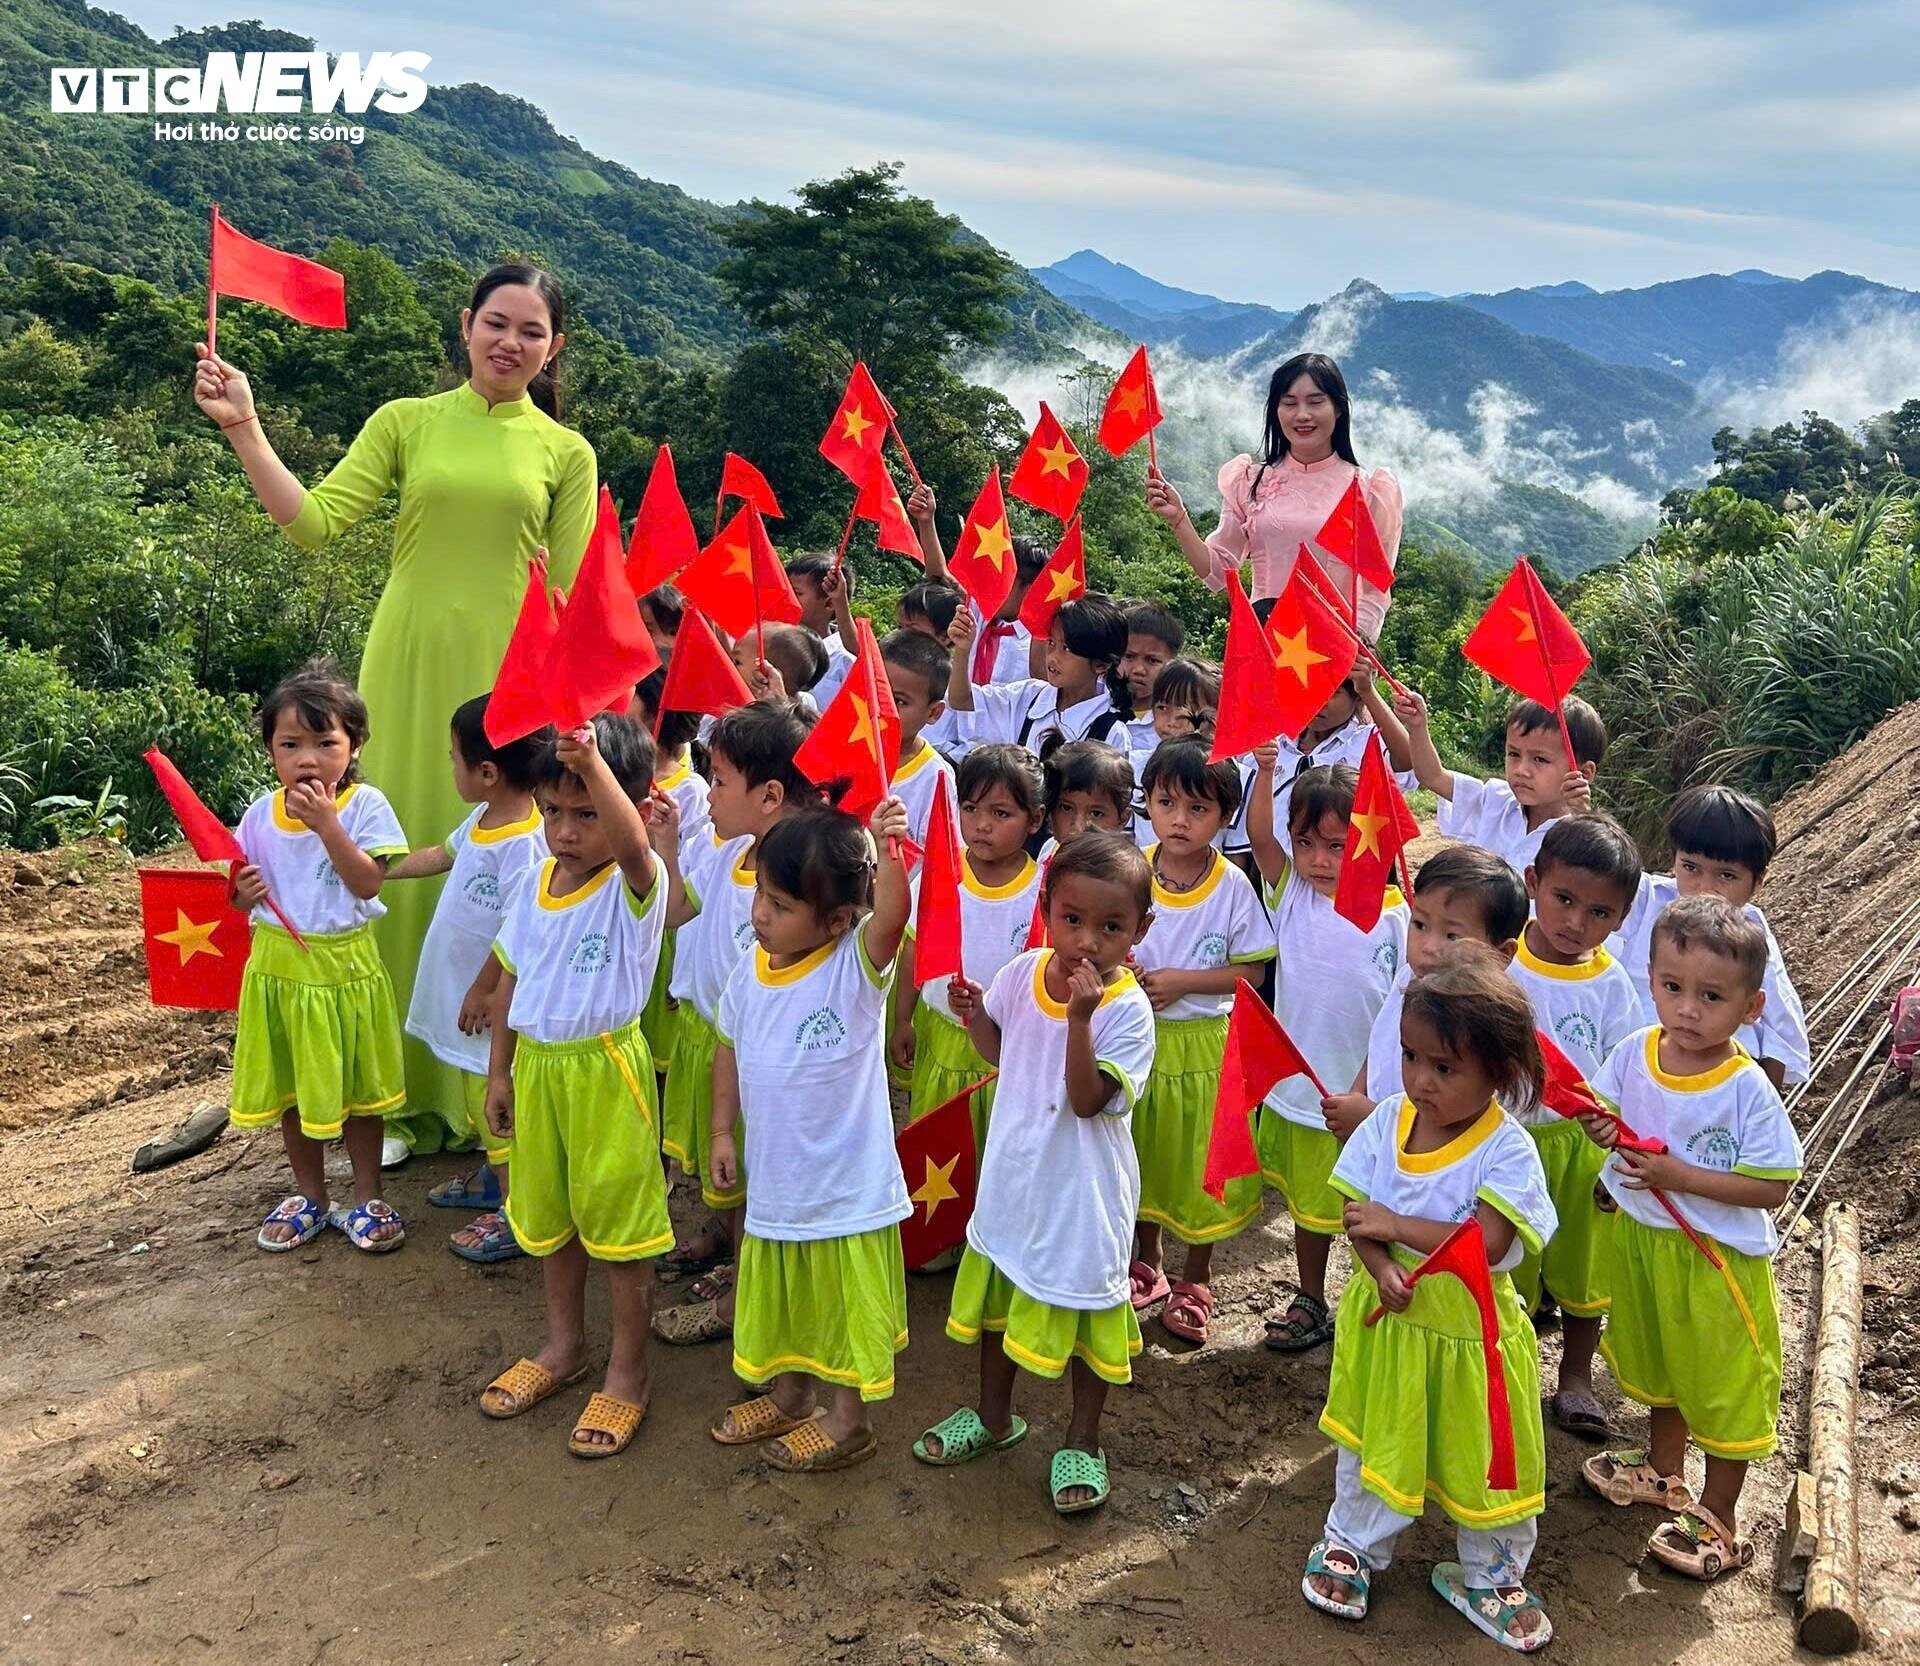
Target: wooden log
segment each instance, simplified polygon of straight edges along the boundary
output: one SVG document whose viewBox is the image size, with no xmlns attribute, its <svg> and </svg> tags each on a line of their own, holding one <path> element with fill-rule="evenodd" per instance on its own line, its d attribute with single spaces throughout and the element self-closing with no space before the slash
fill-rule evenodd
<svg viewBox="0 0 1920 1666">
<path fill-rule="evenodd" d="M 1859 1646 L 1862 1634 L 1863 1595 L 1859 1581 L 1858 1519 L 1854 1478 L 1854 1452 L 1862 1315 L 1862 1276 L 1858 1216 L 1850 1206 L 1836 1203 L 1825 1212 L 1818 1334 L 1810 1387 L 1809 1468 L 1815 1480 L 1816 1547 L 1807 1571 L 1798 1635 L 1802 1645 L 1821 1654 L 1847 1653 Z"/>
</svg>

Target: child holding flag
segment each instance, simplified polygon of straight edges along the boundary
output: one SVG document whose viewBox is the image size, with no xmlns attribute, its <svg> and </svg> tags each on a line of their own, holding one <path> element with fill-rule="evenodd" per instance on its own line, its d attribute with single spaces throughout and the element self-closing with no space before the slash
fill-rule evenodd
<svg viewBox="0 0 1920 1666">
<path fill-rule="evenodd" d="M 1085 739 L 1104 742 L 1125 753 L 1129 740 L 1130 699 L 1127 681 L 1119 669 L 1127 644 L 1126 617 L 1108 597 L 1090 593 L 1060 607 L 1045 643 L 1045 680 L 1030 678 L 989 687 L 975 687 L 966 670 L 977 627 L 971 605 L 956 613 L 951 630 L 954 652 L 946 699 L 962 746 L 997 741 L 1024 746 L 1042 756 L 1063 742 Z"/>
<path fill-rule="evenodd" d="M 927 825 L 939 780 L 946 778 L 950 793 L 954 784 L 953 769 L 927 739 L 924 731 L 943 717 L 951 656 L 934 638 L 911 630 L 896 630 L 881 640 L 878 647 L 900 725 L 899 761 L 889 786 L 907 808 L 910 839 L 924 847 Z"/>
<path fill-rule="evenodd" d="M 1549 1641 L 1553 1628 L 1524 1581 L 1544 1503 L 1545 1464 L 1535 1337 L 1508 1275 L 1525 1249 L 1540 1251 L 1557 1223 L 1535 1147 L 1501 1105 L 1531 1107 L 1541 1091 L 1543 1066 L 1530 1007 L 1495 955 L 1463 946 L 1408 988 L 1400 1024 L 1407 1094 L 1381 1103 L 1348 1141 L 1331 1176 L 1357 1262 L 1341 1301 L 1329 1391 L 1319 1427 L 1338 1446 L 1334 1501 L 1301 1583 L 1308 1604 L 1344 1620 L 1366 1618 L 1372 1577 L 1390 1566 L 1395 1540 L 1431 1497 L 1455 1521 L 1459 1560 L 1434 1567 L 1433 1588 L 1476 1627 L 1508 1647 L 1529 1653 Z M 1447 1264 L 1455 1276 L 1414 1276 L 1414 1269 L 1470 1219 L 1483 1246 Z M 1483 1299 L 1497 1324 L 1497 1340 L 1488 1339 Z"/>
</svg>

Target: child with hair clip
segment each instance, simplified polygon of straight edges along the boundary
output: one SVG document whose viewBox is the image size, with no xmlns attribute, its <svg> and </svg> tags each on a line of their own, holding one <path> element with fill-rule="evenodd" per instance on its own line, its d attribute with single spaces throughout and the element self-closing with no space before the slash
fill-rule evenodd
<svg viewBox="0 0 1920 1666">
<path fill-rule="evenodd" d="M 1152 875 L 1146 858 L 1125 834 L 1088 829 L 1065 842 L 1055 856 L 1041 897 L 1051 947 L 1028 951 L 1004 966 L 987 989 L 963 977 L 952 980 L 948 996 L 982 1056 L 1001 1070 L 993 1120 L 946 1327 L 950 1339 L 980 1345 L 980 1398 L 926 1431 L 912 1449 L 921 1462 L 947 1467 L 1020 1444 L 1028 1427 L 1011 1409 L 1017 1368 L 1053 1381 L 1071 1373 L 1072 1407 L 1064 1444 L 1052 1457 L 1048 1486 L 1054 1509 L 1065 1516 L 1104 1504 L 1111 1486 L 1098 1428 L 1109 1385 L 1131 1381 L 1131 1357 L 1141 1349 L 1138 1321 L 1128 1298 L 1127 1264 L 1139 1198 L 1139 1174 L 1128 1119 L 1154 1067 L 1152 1005 L 1124 963 L 1150 922 Z"/>
<path fill-rule="evenodd" d="M 1362 932 L 1333 907 L 1359 775 L 1351 766 L 1312 767 L 1299 774 L 1288 799 L 1291 846 L 1283 846 L 1272 823 L 1277 748 L 1269 744 L 1254 752 L 1255 774 L 1246 820 L 1251 850 L 1262 879 L 1277 952 L 1273 1009 L 1321 1081 L 1336 1090 L 1353 1081 L 1365 1060 L 1369 1033 L 1405 956 L 1407 908 L 1397 889 L 1389 888 L 1379 920 L 1371 932 Z M 1263 1179 L 1281 1192 L 1293 1222 L 1298 1284 L 1292 1296 L 1266 1316 L 1266 1345 L 1281 1353 L 1306 1352 L 1332 1339 L 1333 1326 L 1326 1300 L 1326 1275 L 1333 1240 L 1341 1228 L 1341 1202 L 1328 1180 L 1350 1126 L 1335 1126 L 1320 1093 L 1303 1075 L 1278 1082 L 1259 1112 L 1256 1133 Z"/>
<path fill-rule="evenodd" d="M 1043 758 L 1044 806 L 1048 835 L 1038 854 L 1043 865 L 1056 847 L 1087 828 L 1126 832 L 1130 827 L 1134 806 L 1135 780 L 1132 764 L 1125 755 L 1099 741 L 1073 741 L 1055 747 Z"/>
<path fill-rule="evenodd" d="M 1169 1335 L 1204 1346 L 1213 1309 L 1210 1272 L 1215 1244 L 1240 1233 L 1260 1212 L 1261 1183 L 1258 1174 L 1228 1182 L 1223 1201 L 1214 1199 L 1203 1186 L 1234 986 L 1275 954 L 1272 928 L 1249 880 L 1215 848 L 1219 832 L 1241 807 L 1239 771 L 1231 761 L 1209 763 L 1207 741 L 1192 737 L 1164 741 L 1146 765 L 1141 786 L 1157 839 L 1146 852 L 1153 872 L 1153 917 L 1134 955 L 1134 967 L 1155 1013 L 1155 1068 L 1132 1122 L 1141 1179 L 1136 1258 L 1129 1267 L 1130 1300 L 1137 1313 L 1164 1299 L 1160 1322 Z M 1187 1245 L 1181 1277 L 1169 1283 L 1161 1256 L 1163 1228 Z"/>
<path fill-rule="evenodd" d="M 496 993 L 486 1116 L 496 1137 L 512 1140 L 506 1214 L 520 1247 L 541 1262 L 547 1337 L 537 1354 L 517 1360 L 482 1391 L 479 1409 L 493 1419 L 517 1418 L 586 1374 L 585 1297 L 591 1265 L 604 1271 L 610 1299 L 611 1339 L 605 1379 L 575 1422 L 567 1447 L 578 1458 L 603 1460 L 627 1449 L 651 1402 L 646 1340 L 653 1297 L 652 1259 L 672 1248 L 652 1062 L 638 1022 L 658 963 L 666 906 L 661 868 L 649 841 L 644 817 L 663 812 L 653 788 L 654 748 L 646 732 L 623 716 L 600 715 L 588 725 L 549 740 L 534 763 L 536 790 L 551 855 L 511 902 L 493 950 L 503 969 Z"/>
<path fill-rule="evenodd" d="M 543 738 L 532 735 L 496 748 L 485 736 L 487 695 L 466 701 L 452 714 L 450 753 L 456 792 L 476 809 L 439 844 L 410 852 L 387 871 L 390 880 L 448 875 L 425 937 L 405 1028 L 462 1075 L 463 1102 L 441 1112 L 459 1149 L 483 1148 L 480 1165 L 429 1190 L 426 1201 L 436 1207 L 482 1211 L 448 1240 L 453 1254 L 484 1265 L 522 1255 L 502 1212 L 508 1173 L 508 1145 L 489 1129 L 485 1116 L 492 1002 L 501 967 L 492 952 L 507 902 L 548 855 L 540 814 L 533 802 L 533 769 Z"/>
<path fill-rule="evenodd" d="M 966 977 L 983 987 L 1026 948 L 1040 884 L 1040 869 L 1026 849 L 1043 816 L 1041 767 L 1029 752 L 1013 746 L 991 744 L 973 749 L 962 760 L 956 778 L 957 820 L 964 850 L 960 905 L 962 953 Z M 889 1052 L 895 1066 L 910 1073 L 909 1120 L 935 1108 L 991 1072 L 950 1003 L 945 982 L 930 982 L 909 1002 L 915 981 L 915 935 L 910 922 L 899 957 L 896 978 L 904 1010 L 896 1011 Z M 976 1160 L 983 1149 L 995 1089 L 991 1083 L 971 1099 Z"/>
<path fill-rule="evenodd" d="M 1130 739 L 1127 724 L 1132 714 L 1128 684 L 1119 667 L 1128 643 L 1125 615 L 1108 597 L 1090 593 L 1060 608 L 1044 644 L 1045 677 L 979 687 L 970 679 L 968 665 L 976 628 L 970 606 L 956 614 L 951 630 L 953 655 L 946 699 L 961 747 L 993 741 L 1022 745 L 1042 756 L 1064 741 L 1089 740 L 1105 742 L 1126 753 Z"/>
<path fill-rule="evenodd" d="M 905 1273 L 898 1223 L 913 1212 L 894 1142 L 885 1069 L 884 1014 L 889 973 L 908 915 L 910 890 L 899 850 L 907 819 L 899 799 L 887 798 L 873 812 L 870 836 L 852 816 L 823 809 L 783 819 L 760 840 L 751 918 L 757 946 L 734 969 L 720 1003 L 713 1081 L 710 1163 L 721 1187 L 737 1184 L 743 1169 L 735 1142 L 743 1127 L 750 1186 L 738 1262 L 733 1361 L 735 1373 L 763 1393 L 729 1408 L 710 1432 L 729 1447 L 767 1441 L 766 1462 L 784 1472 L 822 1473 L 852 1467 L 878 1451 L 867 1405 L 893 1394 L 895 1357 L 907 1344 Z M 827 1405 L 818 1407 L 816 1382 L 830 1385 Z"/>
<path fill-rule="evenodd" d="M 1545 1460 L 1536 1339 L 1509 1276 L 1525 1248 L 1538 1253 L 1557 1227 L 1535 1145 L 1501 1105 L 1531 1109 L 1541 1092 L 1544 1070 L 1530 1006 L 1495 954 L 1464 943 L 1408 988 L 1400 1020 L 1405 1095 L 1381 1102 L 1346 1142 L 1330 1184 L 1344 1198 L 1343 1223 L 1357 1262 L 1342 1295 L 1328 1396 L 1319 1427 L 1337 1446 L 1334 1501 L 1300 1586 L 1309 1605 L 1347 1621 L 1366 1618 L 1372 1577 L 1388 1569 L 1398 1537 L 1431 1497 L 1456 1524 L 1457 1561 L 1439 1563 L 1430 1574 L 1434 1590 L 1479 1630 L 1511 1649 L 1530 1653 L 1549 1642 L 1553 1627 L 1525 1581 L 1544 1505 Z M 1494 1448 L 1481 1311 L 1462 1279 L 1408 1274 L 1471 1216 L 1479 1222 L 1497 1319 L 1497 1353 L 1511 1419 L 1515 1486 L 1496 1490 L 1487 1479 Z"/>
<path fill-rule="evenodd" d="M 261 705 L 259 730 L 280 787 L 250 804 L 236 835 L 247 859 L 233 877 L 234 899 L 253 919 L 236 1021 L 230 1119 L 240 1129 L 280 1126 L 297 1190 L 268 1212 L 255 1238 L 259 1249 L 282 1254 L 306 1243 L 332 1224 L 363 1252 L 390 1253 L 405 1240 L 403 1219 L 379 1196 L 383 1120 L 405 1102 L 400 1023 L 389 978 L 372 936 L 371 923 L 386 912 L 378 897 L 390 862 L 408 849 L 394 809 L 378 790 L 354 779 L 369 727 L 365 702 L 330 661 L 315 659 L 281 681 Z M 354 1204 L 330 1209 L 324 1162 L 325 1143 L 342 1137 L 352 1164 Z M 265 904 L 270 895 L 305 941 L 303 950 Z"/>
</svg>

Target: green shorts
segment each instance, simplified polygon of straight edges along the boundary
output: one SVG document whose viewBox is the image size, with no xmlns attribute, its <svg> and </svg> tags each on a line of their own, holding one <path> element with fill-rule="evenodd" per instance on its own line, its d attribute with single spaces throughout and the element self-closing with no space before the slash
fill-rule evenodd
<svg viewBox="0 0 1920 1666">
<path fill-rule="evenodd" d="M 1107 1309 L 1081 1310 L 1050 1305 L 1022 1292 L 990 1261 L 968 1245 L 956 1274 L 945 1333 L 962 1344 L 978 1341 L 984 1332 L 1001 1332 L 1003 1350 L 1020 1368 L 1054 1381 L 1063 1376 L 1071 1359 L 1078 1358 L 1101 1379 L 1117 1385 L 1131 1382 L 1131 1359 L 1141 1351 L 1142 1340 L 1137 1317 L 1129 1300 Z"/>
<path fill-rule="evenodd" d="M 577 1234 L 589 1255 L 610 1262 L 659 1256 L 674 1247 L 659 1147 L 654 1081 L 647 1044 L 636 1022 L 615 1033 L 555 1044 L 519 1039 L 514 1064 L 514 1131 L 509 1153 L 509 1194 L 505 1213 L 519 1245 L 532 1256 L 551 1255 Z"/>
<path fill-rule="evenodd" d="M 478 1142 L 489 1165 L 505 1166 L 511 1146 L 511 1139 L 501 1139 L 492 1132 L 486 1121 L 484 1111 L 488 1082 L 487 1075 L 460 1071 L 461 1109 L 466 1125 L 464 1129 L 455 1126 L 452 1117 L 444 1118 L 454 1131 Z"/>
<path fill-rule="evenodd" d="M 1559 1223 L 1542 1256 L 1527 1252 L 1513 1274 L 1514 1285 L 1531 1312 L 1539 1307 L 1542 1285 L 1564 1311 L 1578 1317 L 1598 1317 L 1607 1311 L 1605 1238 L 1615 1217 L 1602 1213 L 1594 1201 L 1594 1187 L 1607 1160 L 1607 1152 L 1591 1140 L 1577 1120 L 1559 1119 L 1526 1127 L 1537 1147 Z"/>
<path fill-rule="evenodd" d="M 899 1228 L 891 1225 L 844 1237 L 802 1241 L 770 1240 L 744 1234 L 738 1260 L 733 1366 L 740 1378 L 758 1386 L 785 1372 L 805 1373 L 837 1386 L 857 1388 L 864 1402 L 891 1397 L 894 1386 L 894 1357 L 908 1341 L 904 1260 Z"/>
<path fill-rule="evenodd" d="M 1344 1198 L 1329 1183 L 1342 1146 L 1334 1134 L 1323 1126 L 1313 1129 L 1289 1120 L 1270 1107 L 1262 1106 L 1257 1114 L 1256 1143 L 1263 1180 L 1281 1193 L 1296 1227 L 1325 1236 L 1340 1235 L 1344 1229 Z"/>
</svg>

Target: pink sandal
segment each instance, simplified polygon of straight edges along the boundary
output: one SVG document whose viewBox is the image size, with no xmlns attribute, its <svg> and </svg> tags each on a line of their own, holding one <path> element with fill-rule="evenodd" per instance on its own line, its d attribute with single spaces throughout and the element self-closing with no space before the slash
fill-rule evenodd
<svg viewBox="0 0 1920 1666">
<path fill-rule="evenodd" d="M 1204 1345 L 1208 1338 L 1213 1299 L 1210 1289 L 1207 1285 L 1175 1280 L 1171 1285 L 1169 1299 L 1160 1316 L 1161 1326 L 1174 1336 L 1197 1345 Z"/>
<path fill-rule="evenodd" d="M 1135 1260 L 1129 1264 L 1128 1272 L 1131 1304 L 1136 1313 L 1143 1312 L 1169 1296 L 1171 1287 L 1163 1270 L 1154 1269 L 1143 1261 Z"/>
</svg>

